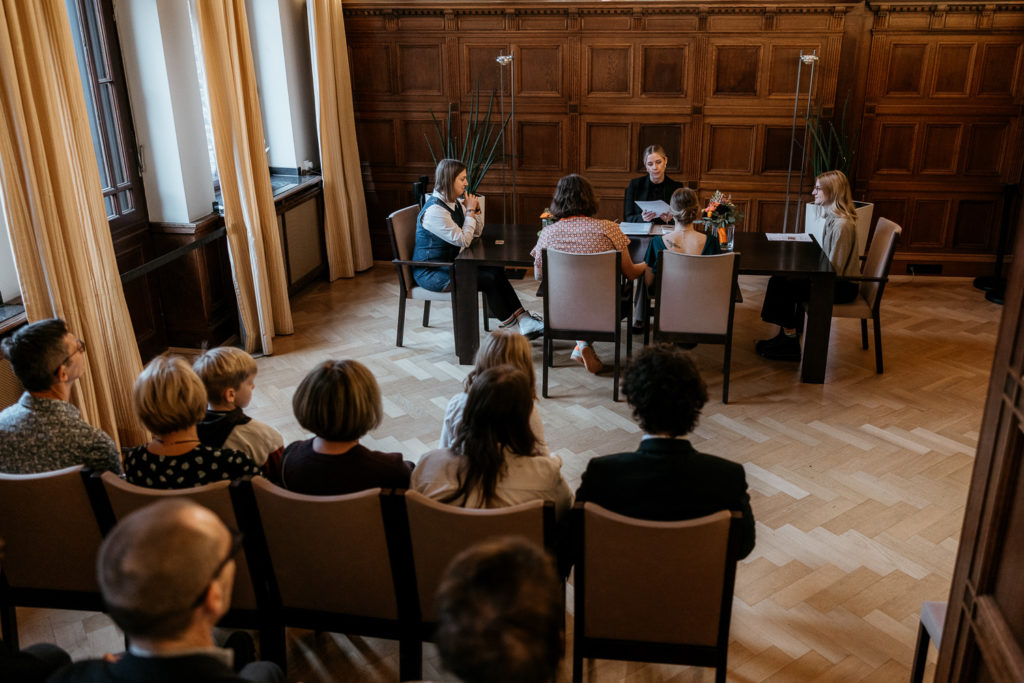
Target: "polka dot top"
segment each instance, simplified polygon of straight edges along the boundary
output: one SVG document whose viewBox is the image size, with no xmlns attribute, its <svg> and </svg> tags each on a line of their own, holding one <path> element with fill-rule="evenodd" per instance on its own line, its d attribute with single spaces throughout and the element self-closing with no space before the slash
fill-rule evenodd
<svg viewBox="0 0 1024 683">
<path fill-rule="evenodd" d="M 144 446 L 134 447 L 124 459 L 125 478 L 130 483 L 148 488 L 163 489 L 176 489 L 189 488 L 217 481 L 237 479 L 246 475 L 257 475 L 261 471 L 250 456 L 241 452 L 225 448 L 217 449 L 201 444 L 191 451 L 177 456 L 164 456 L 153 454 Z"/>
</svg>

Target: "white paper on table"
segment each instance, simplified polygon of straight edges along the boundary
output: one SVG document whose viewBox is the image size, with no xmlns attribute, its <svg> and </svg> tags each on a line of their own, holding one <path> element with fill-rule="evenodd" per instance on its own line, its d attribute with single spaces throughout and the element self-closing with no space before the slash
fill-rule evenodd
<svg viewBox="0 0 1024 683">
<path fill-rule="evenodd" d="M 813 240 L 811 235 L 806 233 L 764 233 L 769 241 L 782 241 L 805 242 L 812 242 Z"/>
<path fill-rule="evenodd" d="M 671 212 L 670 206 L 662 200 L 657 200 L 653 201 L 635 201 L 635 204 L 643 211 L 650 211 L 655 213 L 660 216 L 660 215 Z"/>
<path fill-rule="evenodd" d="M 652 226 L 652 222 L 644 222 L 640 223 L 634 222 L 621 222 L 619 226 L 624 235 L 645 235 L 650 234 Z"/>
</svg>

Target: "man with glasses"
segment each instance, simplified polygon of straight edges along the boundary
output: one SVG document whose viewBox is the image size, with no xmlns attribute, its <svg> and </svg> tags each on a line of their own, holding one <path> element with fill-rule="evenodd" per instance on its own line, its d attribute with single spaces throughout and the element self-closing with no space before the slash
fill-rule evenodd
<svg viewBox="0 0 1024 683">
<path fill-rule="evenodd" d="M 177 681 L 200 683 L 225 683 L 243 681 L 274 683 L 286 680 L 278 665 L 268 662 L 251 662 L 234 674 L 232 651 L 216 647 L 212 632 L 213 626 L 228 611 L 236 568 L 234 558 L 240 549 L 240 536 L 231 533 L 213 512 L 188 500 L 177 498 L 163 500 L 134 512 L 119 522 L 101 545 L 97 564 L 99 584 L 109 615 L 128 637 L 129 643 L 126 654 L 73 664 L 59 671 L 48 680 L 55 683 L 157 683 Z"/>
<path fill-rule="evenodd" d="M 68 402 L 73 384 L 84 373 L 86 348 L 84 343 L 68 330 L 62 319 L 49 319 L 27 325 L 2 342 L 2 352 L 26 390 L 17 403 L 0 412 L 0 473 L 25 474 L 50 471 L 81 464 L 100 471 L 110 470 L 120 474 L 120 459 L 116 444 L 106 433 L 84 421 L 76 407 Z"/>
</svg>

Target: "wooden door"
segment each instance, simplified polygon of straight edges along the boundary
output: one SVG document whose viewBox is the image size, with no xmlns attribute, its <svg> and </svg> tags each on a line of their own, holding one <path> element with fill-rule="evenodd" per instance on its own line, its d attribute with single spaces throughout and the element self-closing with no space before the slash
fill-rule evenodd
<svg viewBox="0 0 1024 683">
<path fill-rule="evenodd" d="M 1024 495 L 1024 333 L 1024 239 L 1018 239 L 1006 300 L 967 505 L 935 681 L 1024 681 Z M 1018 235 L 1024 228 L 1024 219 L 1018 223 Z"/>
</svg>

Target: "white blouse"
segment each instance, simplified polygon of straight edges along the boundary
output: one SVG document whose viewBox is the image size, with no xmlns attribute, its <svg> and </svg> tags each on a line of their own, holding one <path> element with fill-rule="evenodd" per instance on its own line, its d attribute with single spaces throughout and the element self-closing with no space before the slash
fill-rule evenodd
<svg viewBox="0 0 1024 683">
<path fill-rule="evenodd" d="M 462 227 L 456 223 L 449 212 L 440 206 L 435 204 L 425 210 L 421 223 L 423 228 L 450 244 L 465 248 L 482 232 L 483 223 L 478 214 L 467 214 Z M 454 211 L 457 202 L 447 202 L 444 197 L 439 191 L 435 190 L 432 195 Z"/>
</svg>

